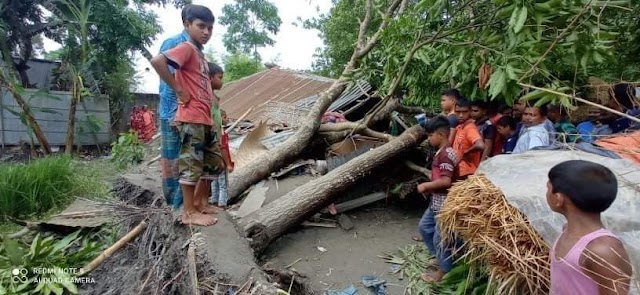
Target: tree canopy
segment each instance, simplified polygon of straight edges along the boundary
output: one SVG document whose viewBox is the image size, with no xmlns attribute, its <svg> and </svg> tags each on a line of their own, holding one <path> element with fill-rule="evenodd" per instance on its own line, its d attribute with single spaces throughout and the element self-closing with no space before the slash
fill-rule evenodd
<svg viewBox="0 0 640 295">
<path fill-rule="evenodd" d="M 227 30 L 223 37 L 224 46 L 231 54 L 238 53 L 252 54 L 256 59 L 260 59 L 258 48 L 275 45 L 271 35 L 277 34 L 282 22 L 278 14 L 278 9 L 274 4 L 267 0 L 239 0 L 231 4 L 224 4 L 222 11 L 222 15 L 220 19 L 220 24 L 227 26 Z"/>
<path fill-rule="evenodd" d="M 400 86 L 409 90 L 408 102 L 427 106 L 437 104 L 438 93 L 444 88 L 457 87 L 472 99 L 490 99 L 503 98 L 510 101 L 521 96 L 525 84 L 547 87 L 569 93 L 580 88 L 591 75 L 622 80 L 637 79 L 637 64 L 639 34 L 637 1 L 593 1 L 585 0 L 577 1 L 551 0 L 544 2 L 517 2 L 502 0 L 420 0 L 422 1 L 404 1 L 401 14 L 383 33 L 380 44 L 366 58 L 357 76 L 368 80 L 384 92 L 395 80 L 400 81 Z M 318 29 L 326 47 L 317 53 L 314 69 L 318 73 L 336 77 L 348 59 L 358 32 L 357 22 L 364 17 L 364 1 L 352 0 L 334 0 L 334 6 L 328 14 L 303 22 L 307 28 Z M 479 85 L 479 75 L 486 80 L 486 85 Z M 375 0 L 375 6 L 383 5 L 386 0 Z M 542 101 L 561 98 L 546 95 Z M 373 21 L 380 21 L 374 13 Z M 393 79 L 400 74 L 404 79 Z M 562 103 L 570 104 L 565 98 Z"/>
</svg>

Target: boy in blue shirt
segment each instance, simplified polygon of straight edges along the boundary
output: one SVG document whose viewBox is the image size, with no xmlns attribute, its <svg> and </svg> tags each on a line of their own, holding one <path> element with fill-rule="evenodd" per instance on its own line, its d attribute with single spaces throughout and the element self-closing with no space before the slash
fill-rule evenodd
<svg viewBox="0 0 640 295">
<path fill-rule="evenodd" d="M 502 151 L 503 154 L 511 154 L 515 146 L 518 139 L 518 134 L 516 125 L 517 125 L 516 121 L 512 117 L 508 116 L 503 116 L 498 120 L 496 124 L 497 132 L 501 134 L 504 141 Z"/>
<path fill-rule="evenodd" d="M 180 151 L 181 142 L 179 133 L 173 122 L 178 106 L 178 100 L 175 91 L 164 81 L 160 79 L 159 95 L 160 99 L 158 111 L 160 120 L 161 142 L 161 161 L 163 191 L 167 204 L 176 208 L 180 207 L 182 203 L 182 194 L 179 183 L 178 159 Z M 188 40 L 189 36 L 185 28 L 181 33 L 165 40 L 162 44 L 160 49 L 160 53 L 165 52 Z M 183 23 L 185 23 L 187 12 L 192 6 L 188 5 L 183 8 L 181 15 Z M 175 69 L 170 66 L 168 68 L 171 74 L 175 74 Z"/>
</svg>

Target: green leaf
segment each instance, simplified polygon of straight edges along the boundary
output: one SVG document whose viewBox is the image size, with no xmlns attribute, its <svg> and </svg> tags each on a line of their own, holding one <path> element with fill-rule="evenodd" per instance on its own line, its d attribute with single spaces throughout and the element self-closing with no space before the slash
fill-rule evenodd
<svg viewBox="0 0 640 295">
<path fill-rule="evenodd" d="M 520 11 L 520 7 L 516 7 L 512 12 L 509 22 L 509 27 L 514 27 L 518 18 Z"/>
<path fill-rule="evenodd" d="M 522 97 L 521 96 L 521 100 L 526 101 L 535 100 L 539 98 L 540 98 L 546 94 L 546 92 L 541 90 L 535 90 L 531 91 Z"/>
<path fill-rule="evenodd" d="M 522 7 L 520 10 L 517 20 L 514 27 L 514 31 L 516 34 L 520 32 L 524 26 L 525 23 L 527 19 L 528 11 L 526 7 Z"/>
<path fill-rule="evenodd" d="M 491 76 L 488 82 L 489 86 L 489 94 L 491 98 L 495 98 L 496 97 L 505 89 L 506 83 L 506 77 L 504 69 L 498 68 Z"/>
<path fill-rule="evenodd" d="M 52 249 L 52 253 L 56 253 L 67 248 L 73 244 L 77 238 L 80 232 L 81 231 L 77 231 L 73 233 L 60 240 L 54 244 Z"/>
<path fill-rule="evenodd" d="M 64 291 L 64 290 L 61 286 L 56 283 L 52 283 L 48 285 L 48 286 L 54 294 L 58 295 L 62 295 Z"/>
<path fill-rule="evenodd" d="M 8 257 L 13 266 L 18 266 L 22 265 L 23 261 L 23 252 L 21 247 L 18 242 L 5 236 L 3 239 L 5 251 L 7 253 L 7 257 Z"/>
</svg>

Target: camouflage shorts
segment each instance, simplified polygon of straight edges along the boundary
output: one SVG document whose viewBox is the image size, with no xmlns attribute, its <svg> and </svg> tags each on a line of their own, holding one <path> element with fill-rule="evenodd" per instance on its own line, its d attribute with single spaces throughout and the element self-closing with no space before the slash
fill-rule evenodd
<svg viewBox="0 0 640 295">
<path fill-rule="evenodd" d="M 211 175 L 216 175 L 222 172 L 224 166 L 221 154 L 219 142 L 215 133 L 210 126 L 200 124 L 182 123 L 178 123 L 178 128 L 180 132 L 181 144 L 179 160 L 180 184 L 195 185 L 200 178 L 207 179 L 212 179 Z"/>
</svg>

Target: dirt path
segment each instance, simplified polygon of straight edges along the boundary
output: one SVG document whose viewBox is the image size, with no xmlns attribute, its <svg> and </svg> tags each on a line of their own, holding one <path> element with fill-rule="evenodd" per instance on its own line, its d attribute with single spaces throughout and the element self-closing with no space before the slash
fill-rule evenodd
<svg viewBox="0 0 640 295">
<path fill-rule="evenodd" d="M 400 247 L 412 242 L 410 236 L 417 233 L 417 224 L 422 213 L 420 208 L 406 204 L 386 206 L 382 204 L 348 214 L 356 227 L 349 231 L 331 228 L 306 228 L 284 236 L 269 247 L 263 260 L 277 267 L 284 267 L 301 258 L 292 268 L 308 276 L 315 294 L 323 294 L 327 289 L 334 290 L 341 290 L 353 284 L 362 294 L 366 294 L 365 289 L 361 282 L 361 276 L 366 275 L 375 275 L 384 279 L 389 283 L 387 294 L 402 294 L 404 287 L 404 283 L 398 279 L 398 275 L 390 274 L 391 266 L 377 256 L 385 252 L 394 252 Z M 323 253 L 316 247 L 324 247 L 327 251 Z"/>
</svg>

